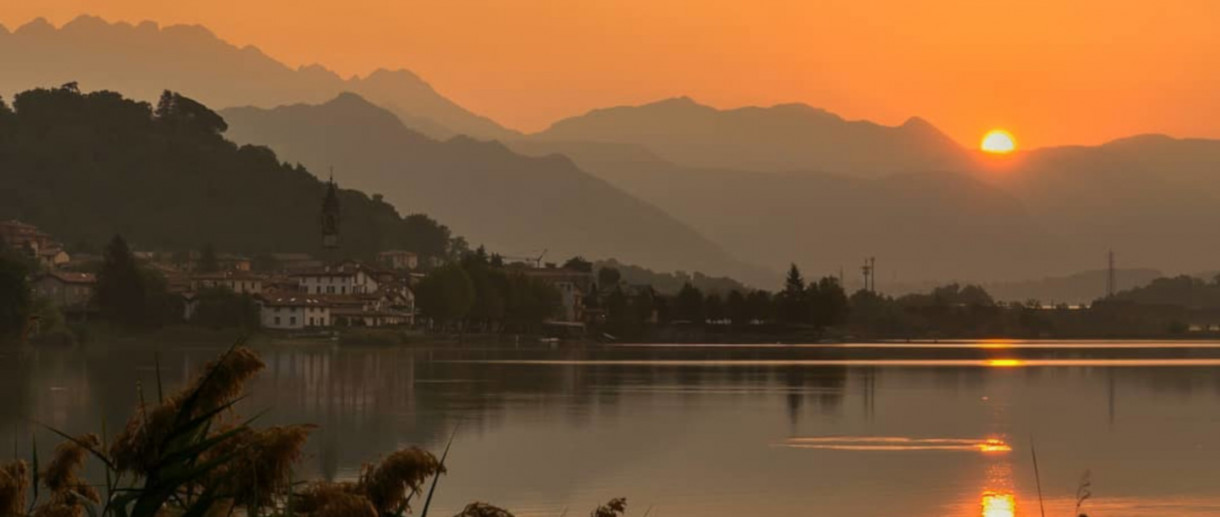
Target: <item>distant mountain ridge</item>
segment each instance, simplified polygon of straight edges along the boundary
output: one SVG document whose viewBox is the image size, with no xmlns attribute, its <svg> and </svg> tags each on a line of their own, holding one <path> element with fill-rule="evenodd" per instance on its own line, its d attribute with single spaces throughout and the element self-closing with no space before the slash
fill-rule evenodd
<svg viewBox="0 0 1220 517">
<path fill-rule="evenodd" d="M 558 121 L 549 128 L 528 138 L 534 141 L 592 142 L 642 145 L 672 163 L 697 168 L 723 168 L 767 172 L 787 172 L 800 171 L 831 172 L 861 177 L 878 177 L 895 173 L 968 169 L 971 161 L 965 150 L 925 120 L 913 117 L 900 126 L 885 126 L 867 121 L 848 121 L 830 112 L 803 104 L 782 104 L 769 107 L 750 107 L 722 110 L 699 104 L 687 96 L 636 106 L 624 106 L 594 110 L 586 114 Z"/>
<path fill-rule="evenodd" d="M 457 137 L 441 142 L 410 130 L 389 112 L 352 93 L 345 93 L 321 105 L 300 104 L 269 109 L 233 108 L 220 111 L 230 126 L 229 135 L 239 142 L 260 142 L 274 149 L 282 157 L 314 167 L 336 167 L 336 178 L 343 184 L 379 193 L 399 209 L 432 213 L 474 244 L 486 244 L 490 249 L 512 255 L 549 250 L 548 258 L 560 259 L 580 254 L 592 259 L 614 259 L 664 270 L 700 271 L 709 274 L 730 275 L 755 284 L 771 284 L 774 274 L 733 259 L 726 251 L 662 211 L 577 168 L 568 158 L 560 156 L 530 157 L 514 153 L 502 144 Z"/>
<path fill-rule="evenodd" d="M 21 73 L 0 73 L 0 93 L 9 96 L 26 89 L 78 82 L 84 91 L 113 90 L 146 101 L 154 101 L 164 89 L 176 90 L 214 107 L 254 105 L 268 107 L 301 102 L 321 103 L 345 91 L 357 92 L 395 112 L 409 126 L 436 138 L 447 138 L 460 133 L 482 139 L 507 139 L 519 134 L 467 110 L 436 92 L 430 85 L 408 70 L 378 70 L 364 77 L 343 78 L 319 64 L 291 69 L 252 46 L 239 48 L 224 41 L 200 25 L 171 25 L 163 27 L 148 21 L 135 25 L 119 22 L 113 24 L 94 16 L 80 16 L 57 29 L 41 17 L 10 32 L 0 26 L 0 63 Z"/>
</svg>

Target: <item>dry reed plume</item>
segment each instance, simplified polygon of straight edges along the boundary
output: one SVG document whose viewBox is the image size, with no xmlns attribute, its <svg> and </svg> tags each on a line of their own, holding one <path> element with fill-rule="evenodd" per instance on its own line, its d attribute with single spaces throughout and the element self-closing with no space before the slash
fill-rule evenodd
<svg viewBox="0 0 1220 517">
<path fill-rule="evenodd" d="M 198 377 L 187 387 L 178 393 L 169 397 L 149 412 L 142 402 L 138 412 L 129 419 L 124 429 L 112 442 L 109 451 L 116 468 L 121 472 L 134 472 L 145 476 L 155 464 L 162 452 L 160 448 L 176 427 L 183 424 L 182 419 L 198 418 L 223 407 L 235 399 L 242 391 L 244 384 L 266 366 L 256 354 L 248 348 L 240 347 L 233 349 L 215 361 L 208 363 L 204 374 Z M 189 414 L 182 414 L 182 406 L 188 403 L 193 407 Z"/>
<path fill-rule="evenodd" d="M 291 489 L 290 483 L 291 467 L 300 459 L 303 447 L 314 425 L 295 425 L 257 430 L 246 428 L 237 429 L 233 435 L 208 452 L 204 459 L 228 459 L 209 476 L 211 482 L 238 505 L 264 507 L 273 504 L 276 496 Z"/>
<path fill-rule="evenodd" d="M 626 498 L 620 498 L 622 497 L 612 499 L 604 505 L 598 507 L 591 513 L 591 517 L 617 517 L 626 512 Z"/>
<path fill-rule="evenodd" d="M 359 483 L 364 493 L 380 512 L 395 514 L 407 507 L 411 497 L 420 492 L 423 483 L 430 477 L 444 473 L 445 469 L 433 454 L 418 447 L 411 447 L 392 454 L 375 467 L 371 465 L 365 465 Z"/>
<path fill-rule="evenodd" d="M 51 460 L 41 474 L 41 482 L 50 492 L 49 498 L 34 509 L 33 517 L 77 517 L 84 514 L 86 503 L 100 503 L 101 497 L 97 490 L 78 476 L 91 449 L 96 449 L 101 443 L 96 435 L 87 434 L 64 442 L 57 446 Z"/>
<path fill-rule="evenodd" d="M 27 493 L 29 487 L 28 468 L 26 462 L 18 460 L 7 464 L 0 465 L 0 517 L 8 517 L 24 515 Z"/>
</svg>

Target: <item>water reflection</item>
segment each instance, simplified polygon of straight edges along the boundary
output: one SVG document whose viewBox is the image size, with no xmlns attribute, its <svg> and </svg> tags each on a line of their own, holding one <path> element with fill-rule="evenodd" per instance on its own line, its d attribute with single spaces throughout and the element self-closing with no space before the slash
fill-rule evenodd
<svg viewBox="0 0 1220 517">
<path fill-rule="evenodd" d="M 1016 513 L 1016 500 L 1014 495 L 1009 493 L 995 493 L 987 492 L 982 495 L 981 504 L 981 517 L 1015 517 Z"/>
<path fill-rule="evenodd" d="M 804 347 L 594 347 L 551 350 L 448 347 L 348 349 L 331 347 L 269 346 L 261 351 L 268 365 L 239 411 L 246 415 L 270 408 L 262 423 L 318 423 L 300 477 L 350 478 L 360 464 L 406 443 L 438 448 L 461 421 L 450 470 L 436 502 L 438 512 L 452 514 L 471 499 L 491 500 L 525 517 L 574 513 L 623 494 L 659 515 L 727 516 L 768 514 L 974 516 L 1020 503 L 1028 515 L 1032 478 L 1025 445 L 1011 438 L 1037 434 L 1048 513 L 1068 514 L 1077 475 L 1088 467 L 1098 474 L 1100 515 L 1175 517 L 1219 514 L 1220 503 L 1206 488 L 1220 484 L 1220 421 L 1213 416 L 1220 405 L 1220 349 L 1198 348 L 1046 347 L 1030 343 L 989 343 L 938 350 Z M 112 348 L 97 344 L 86 350 L 0 351 L 0 443 L 17 443 L 25 455 L 37 420 L 74 432 L 96 431 L 101 420 L 116 428 L 136 404 L 136 381 L 152 387 L 158 357 L 168 389 L 183 383 L 219 348 Z"/>
<path fill-rule="evenodd" d="M 788 439 L 780 445 L 788 448 L 857 451 L 898 452 L 913 451 L 957 451 L 996 454 L 1011 452 L 1012 448 L 1004 440 L 997 438 L 975 439 L 951 438 L 917 438 L 907 437 L 844 436 L 840 437 L 796 437 Z"/>
</svg>

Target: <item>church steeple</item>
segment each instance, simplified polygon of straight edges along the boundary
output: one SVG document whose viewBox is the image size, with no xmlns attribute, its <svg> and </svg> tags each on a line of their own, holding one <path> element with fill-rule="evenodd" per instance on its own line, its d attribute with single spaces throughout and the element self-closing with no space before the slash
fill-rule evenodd
<svg viewBox="0 0 1220 517">
<path fill-rule="evenodd" d="M 332 167 L 326 194 L 322 205 L 321 214 L 322 246 L 326 249 L 335 249 L 339 247 L 339 235 L 340 209 L 337 188 L 333 175 L 333 169 Z"/>
</svg>

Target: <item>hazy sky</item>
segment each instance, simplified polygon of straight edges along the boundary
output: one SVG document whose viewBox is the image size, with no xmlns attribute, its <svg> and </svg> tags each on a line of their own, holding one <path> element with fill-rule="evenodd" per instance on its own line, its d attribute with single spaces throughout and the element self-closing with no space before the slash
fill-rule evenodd
<svg viewBox="0 0 1220 517">
<path fill-rule="evenodd" d="M 895 124 L 914 114 L 928 119 L 965 144 L 974 146 L 988 127 L 1008 127 L 1024 147 L 1101 141 L 1137 133 L 1163 132 L 1178 136 L 1220 136 L 1220 0 L 874 0 L 550 0 L 349 0 L 329 2 L 222 0 L 0 0 L 0 23 L 12 28 L 40 15 L 59 25 L 85 12 L 115 21 L 203 24 L 231 43 L 254 45 L 289 65 L 319 63 L 345 74 L 364 74 L 378 67 L 412 69 L 460 104 L 519 130 L 538 130 L 555 120 L 594 108 L 685 95 L 718 107 L 803 102 L 857 118 Z"/>
</svg>

